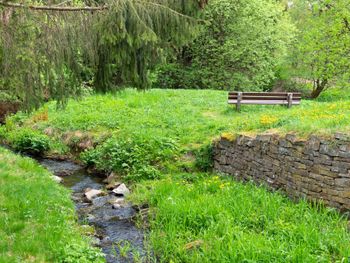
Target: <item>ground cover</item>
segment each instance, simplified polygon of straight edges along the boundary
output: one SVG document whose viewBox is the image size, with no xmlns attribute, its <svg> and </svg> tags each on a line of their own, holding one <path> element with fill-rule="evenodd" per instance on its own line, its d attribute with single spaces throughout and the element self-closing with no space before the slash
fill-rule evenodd
<svg viewBox="0 0 350 263">
<path fill-rule="evenodd" d="M 156 254 L 163 262 L 236 262 L 245 261 L 278 262 L 342 262 L 349 256 L 349 234 L 346 228 L 347 221 L 336 212 L 318 205 L 312 205 L 305 202 L 294 203 L 278 193 L 270 193 L 264 188 L 239 183 L 211 174 L 204 174 L 199 171 L 210 170 L 210 144 L 214 138 L 225 132 L 232 134 L 242 132 L 248 133 L 273 132 L 283 133 L 294 132 L 304 137 L 314 133 L 327 135 L 337 131 L 348 132 L 350 121 L 350 96 L 348 90 L 331 90 L 316 101 L 304 100 L 301 106 L 290 109 L 279 106 L 242 106 L 242 113 L 235 112 L 232 106 L 226 105 L 227 93 L 223 91 L 204 90 L 154 90 L 139 92 L 130 89 L 116 94 L 88 96 L 78 101 L 70 100 L 65 110 L 56 110 L 56 105 L 52 102 L 30 115 L 20 113 L 8 119 L 6 125 L 0 129 L 0 138 L 20 151 L 31 151 L 37 154 L 44 152 L 65 153 L 70 151 L 87 165 L 107 173 L 113 171 L 125 179 L 135 182 L 132 200 L 137 203 L 149 203 L 151 207 L 150 228 L 150 243 Z"/>
<path fill-rule="evenodd" d="M 242 106 L 242 113 L 237 113 L 232 106 L 227 105 L 227 92 L 210 90 L 150 90 L 143 93 L 128 89 L 115 94 L 89 96 L 79 100 L 70 100 L 65 110 L 57 110 L 54 101 L 30 115 L 18 114 L 7 120 L 7 124 L 0 131 L 0 138 L 17 148 L 26 150 L 35 148 L 36 152 L 47 151 L 66 152 L 70 149 L 78 153 L 88 148 L 80 157 L 87 164 L 105 172 L 115 171 L 134 180 L 159 177 L 159 172 L 172 165 L 175 169 L 180 166 L 174 163 L 180 162 L 186 166 L 191 160 L 186 165 L 186 154 L 190 152 L 195 155 L 197 150 L 211 143 L 214 138 L 225 132 L 236 133 L 250 133 L 273 132 L 283 133 L 294 132 L 303 137 L 313 133 L 328 135 L 337 131 L 349 132 L 350 116 L 350 96 L 348 90 L 333 89 L 327 92 L 316 101 L 303 100 L 302 105 L 291 109 L 280 106 Z M 50 139 L 50 144 L 46 143 Z"/>
<path fill-rule="evenodd" d="M 170 176 L 165 179 L 149 181 L 138 184 L 133 193 L 133 202 L 138 203 L 147 203 L 151 206 L 150 233 L 150 242 L 156 256 L 163 262 L 346 262 L 350 254 L 350 235 L 347 230 L 347 221 L 334 210 L 317 205 L 311 205 L 305 201 L 294 203 L 282 194 L 269 192 L 264 187 L 260 187 L 250 183 L 246 184 L 236 182 L 231 179 L 213 175 L 197 174 L 178 174 Z"/>
<path fill-rule="evenodd" d="M 48 119 L 41 119 L 39 115 L 44 111 L 41 109 L 24 120 L 24 126 L 33 127 L 40 130 L 50 127 L 62 132 L 76 130 L 100 133 L 108 131 L 131 135 L 139 133 L 162 137 L 170 137 L 178 140 L 183 145 L 197 143 L 210 140 L 213 136 L 217 136 L 220 131 L 228 130 L 233 132 L 246 131 L 254 131 L 259 132 L 274 129 L 284 132 L 293 131 L 306 135 L 312 133 L 329 133 L 341 130 L 348 131 L 350 120 L 350 90 L 330 90 L 324 94 L 316 101 L 303 100 L 301 106 L 296 106 L 289 110 L 281 106 L 242 106 L 242 113 L 235 112 L 232 106 L 227 105 L 227 92 L 210 90 L 153 90 L 141 92 L 129 89 L 115 94 L 90 96 L 78 101 L 70 100 L 66 109 L 56 112 L 55 103 L 48 104 Z"/>
<path fill-rule="evenodd" d="M 7 150 L 0 148 L 0 262 L 6 263 L 23 262 L 103 262 L 100 251 L 89 246 L 89 241 L 83 234 L 83 229 L 78 225 L 73 203 L 70 199 L 70 192 L 58 184 L 51 178 L 51 174 L 31 159 L 17 156 Z"/>
</svg>

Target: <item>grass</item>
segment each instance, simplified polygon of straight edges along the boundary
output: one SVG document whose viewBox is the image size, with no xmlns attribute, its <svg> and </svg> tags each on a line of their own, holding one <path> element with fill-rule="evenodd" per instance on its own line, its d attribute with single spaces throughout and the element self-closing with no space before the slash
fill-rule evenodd
<svg viewBox="0 0 350 263">
<path fill-rule="evenodd" d="M 163 262 L 347 262 L 350 255 L 350 235 L 347 229 L 347 221 L 335 211 L 318 205 L 309 204 L 305 201 L 294 203 L 279 193 L 271 193 L 262 187 L 234 182 L 228 179 L 200 173 L 193 166 L 195 154 L 200 168 L 209 168 L 210 142 L 224 132 L 235 133 L 258 133 L 270 131 L 281 133 L 295 132 L 301 136 L 307 136 L 312 133 L 328 135 L 337 131 L 349 133 L 350 121 L 350 90 L 331 89 L 315 101 L 303 100 L 302 105 L 291 109 L 279 106 L 243 106 L 240 114 L 227 105 L 227 93 L 222 91 L 202 90 L 154 90 L 139 92 L 130 89 L 116 94 L 88 96 L 78 101 L 70 100 L 65 110 L 56 111 L 56 104 L 52 102 L 30 115 L 18 114 L 8 119 L 5 127 L 0 130 L 0 138 L 16 145 L 35 145 L 38 150 L 44 148 L 49 136 L 51 151 L 63 151 L 69 147 L 75 152 L 75 146 L 85 140 L 92 140 L 94 147 L 79 156 L 84 162 L 107 172 L 114 171 L 137 182 L 132 197 L 133 201 L 139 203 L 149 203 L 155 216 L 150 219 L 150 243 L 156 256 Z M 28 140 L 29 130 L 34 139 Z M 41 137 L 41 133 L 48 133 L 48 137 Z"/>
<path fill-rule="evenodd" d="M 4 149 L 0 148 L 0 262 L 4 263 L 27 262 L 103 262 L 100 251 L 90 247 L 88 239 L 82 236 L 82 232 L 77 223 L 74 206 L 71 200 L 69 191 L 56 183 L 50 178 L 50 173 L 30 159 L 17 156 Z"/>
<path fill-rule="evenodd" d="M 182 174 L 170 176 L 162 180 L 144 182 L 138 185 L 133 193 L 133 201 L 137 203 L 149 203 L 154 217 L 150 216 L 150 241 L 156 257 L 162 262 L 347 262 L 350 255 L 350 235 L 347 230 L 347 221 L 336 212 L 318 205 L 313 206 L 304 201 L 294 203 L 279 193 L 272 193 L 263 188 L 249 183 L 244 184 L 216 176 L 200 174 Z"/>
<path fill-rule="evenodd" d="M 200 144 L 211 139 L 224 131 L 237 132 L 261 132 L 273 129 L 282 132 L 294 131 L 302 135 L 307 135 L 311 133 L 322 133 L 329 134 L 335 131 L 349 131 L 350 117 L 350 91 L 329 90 L 317 101 L 302 100 L 302 106 L 296 106 L 290 109 L 280 106 L 268 106 L 250 105 L 242 106 L 242 113 L 236 113 L 232 106 L 227 105 L 227 92 L 208 90 L 152 90 L 144 92 L 139 92 L 130 89 L 113 95 L 95 95 L 87 97 L 79 101 L 70 100 L 65 110 L 56 111 L 55 103 L 48 104 L 48 119 L 41 120 L 42 109 L 35 113 L 29 118 L 25 117 L 24 126 L 28 126 L 43 130 L 48 127 L 54 128 L 60 134 L 69 131 L 89 131 L 95 134 L 114 133 L 126 135 L 141 134 L 150 134 L 154 136 L 172 138 L 176 140 L 182 145 Z"/>
</svg>

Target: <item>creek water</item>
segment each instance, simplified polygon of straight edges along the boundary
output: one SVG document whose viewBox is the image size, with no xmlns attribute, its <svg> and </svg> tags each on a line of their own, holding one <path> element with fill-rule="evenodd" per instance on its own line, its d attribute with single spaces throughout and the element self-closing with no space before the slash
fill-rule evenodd
<svg viewBox="0 0 350 263">
<path fill-rule="evenodd" d="M 96 231 L 94 238 L 94 244 L 102 249 L 106 256 L 107 263 L 122 262 L 133 262 L 146 257 L 143 241 L 144 239 L 144 234 L 142 230 L 136 227 L 134 221 L 137 211 L 131 204 L 123 199 L 119 208 L 115 209 L 112 204 L 118 197 L 111 190 L 107 195 L 94 198 L 91 202 L 86 199 L 84 193 L 85 189 L 89 188 L 99 190 L 104 188 L 103 178 L 96 175 L 89 174 L 84 168 L 70 161 L 59 161 L 48 159 L 40 159 L 38 162 L 57 176 L 63 178 L 63 185 L 72 190 L 72 199 L 75 203 L 77 214 L 82 224 L 88 224 L 94 226 Z"/>
</svg>

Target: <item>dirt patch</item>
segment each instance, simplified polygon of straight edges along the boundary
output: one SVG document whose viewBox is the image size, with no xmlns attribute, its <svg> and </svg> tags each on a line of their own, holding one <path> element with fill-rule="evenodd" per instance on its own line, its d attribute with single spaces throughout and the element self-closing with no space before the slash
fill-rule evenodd
<svg viewBox="0 0 350 263">
<path fill-rule="evenodd" d="M 20 103 L 18 102 L 6 102 L 0 101 L 0 123 L 4 123 L 5 121 L 6 116 L 10 114 L 16 113 L 20 108 Z"/>
</svg>

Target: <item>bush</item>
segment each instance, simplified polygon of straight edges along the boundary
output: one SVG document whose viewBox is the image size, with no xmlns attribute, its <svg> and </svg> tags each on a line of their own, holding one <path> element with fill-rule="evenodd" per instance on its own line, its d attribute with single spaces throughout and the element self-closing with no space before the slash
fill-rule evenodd
<svg viewBox="0 0 350 263">
<path fill-rule="evenodd" d="M 201 171 L 207 172 L 212 170 L 213 166 L 213 145 L 211 144 L 206 144 L 208 145 L 204 145 L 195 151 L 194 153 L 196 157 L 195 164 L 196 167 Z"/>
<path fill-rule="evenodd" d="M 91 150 L 87 150 L 81 154 L 81 159 L 86 165 L 95 167 L 98 170 L 105 172 L 109 172 L 113 171 L 125 177 L 129 180 L 154 179 L 160 176 L 159 168 L 161 167 L 162 163 L 171 158 L 176 154 L 177 148 L 176 144 L 172 141 L 168 139 L 132 137 L 134 138 L 123 137 L 119 138 L 113 137 Z"/>
<path fill-rule="evenodd" d="M 16 151 L 24 152 L 37 155 L 42 155 L 42 154 L 50 149 L 50 140 L 47 136 L 40 133 L 36 131 L 28 129 L 21 129 L 17 131 L 11 131 L 7 134 L 6 139 L 7 143 L 11 145 Z"/>
<path fill-rule="evenodd" d="M 191 67 L 185 67 L 177 63 L 170 63 L 168 64 L 164 64 L 159 66 L 157 70 L 157 78 L 154 84 L 155 87 L 165 89 L 169 88 L 178 89 L 202 89 L 204 86 L 204 84 L 199 76 L 197 71 L 192 69 Z"/>
</svg>

